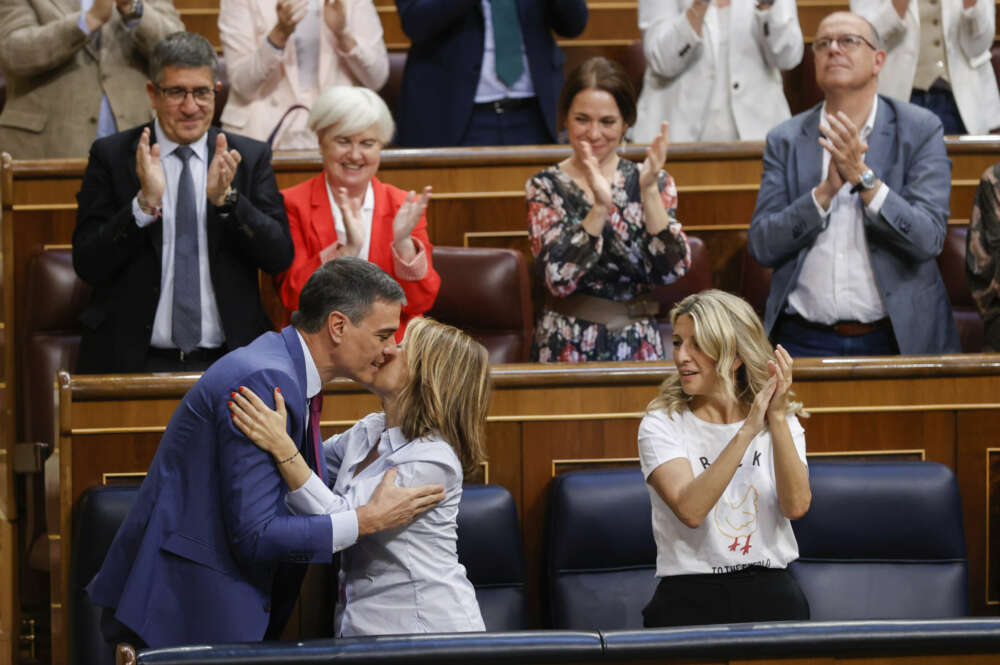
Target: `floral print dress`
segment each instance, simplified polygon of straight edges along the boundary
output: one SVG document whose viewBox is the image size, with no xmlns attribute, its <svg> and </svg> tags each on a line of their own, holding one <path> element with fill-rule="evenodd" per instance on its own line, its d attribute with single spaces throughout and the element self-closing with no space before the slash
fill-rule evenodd
<svg viewBox="0 0 1000 665">
<path fill-rule="evenodd" d="M 646 231 L 639 182 L 639 170 L 635 163 L 621 158 L 611 185 L 612 202 L 609 220 L 599 237 L 591 236 L 581 225 L 592 206 L 581 188 L 557 165 L 536 173 L 526 184 L 530 240 L 536 269 L 548 292 L 557 297 L 580 293 L 617 301 L 626 301 L 650 291 L 654 284 L 671 282 L 684 275 L 690 265 L 690 248 L 675 215 L 677 196 L 674 180 L 664 171 L 658 172 L 658 187 L 671 221 L 662 232 L 653 236 Z M 663 345 L 655 318 L 640 319 L 619 330 L 611 331 L 604 325 L 543 309 L 536 326 L 532 347 L 532 358 L 542 362 L 653 360 L 664 358 Z"/>
</svg>

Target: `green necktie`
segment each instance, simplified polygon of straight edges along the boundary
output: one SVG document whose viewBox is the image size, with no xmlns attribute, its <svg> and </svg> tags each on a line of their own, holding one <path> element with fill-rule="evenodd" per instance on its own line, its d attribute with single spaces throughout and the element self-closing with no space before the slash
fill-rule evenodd
<svg viewBox="0 0 1000 665">
<path fill-rule="evenodd" d="M 491 0 L 492 19 L 494 36 L 495 54 L 495 71 L 499 80 L 508 86 L 512 86 L 521 76 L 524 70 L 522 56 L 521 43 L 522 39 L 517 8 L 517 0 Z"/>
</svg>

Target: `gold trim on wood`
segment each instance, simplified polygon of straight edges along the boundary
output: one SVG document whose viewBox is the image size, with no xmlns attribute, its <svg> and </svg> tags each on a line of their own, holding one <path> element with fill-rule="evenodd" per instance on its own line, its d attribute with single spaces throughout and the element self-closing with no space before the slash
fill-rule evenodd
<svg viewBox="0 0 1000 665">
<path fill-rule="evenodd" d="M 645 412 L 637 412 L 635 413 L 603 413 L 587 414 L 583 413 L 573 414 L 529 415 L 515 415 L 493 416 L 487 417 L 487 422 L 536 422 L 576 420 L 580 421 L 595 420 L 636 419 L 644 416 Z"/>
<path fill-rule="evenodd" d="M 987 410 L 992 409 L 1000 409 L 1000 404 L 979 404 L 962 403 L 958 404 L 907 405 L 844 406 L 834 407 L 806 407 L 807 411 L 812 414 L 827 413 L 867 413 L 890 412 L 937 411 Z"/>
<path fill-rule="evenodd" d="M 992 606 L 1000 605 L 1000 599 L 990 600 L 990 576 L 991 572 L 990 557 L 990 474 L 990 457 L 991 453 L 1000 453 L 1000 448 L 994 447 L 987 447 L 985 450 L 986 457 L 985 474 L 985 493 L 986 509 L 985 532 L 985 578 L 984 587 L 985 605 Z"/>
<path fill-rule="evenodd" d="M 102 474 L 102 485 L 108 485 L 110 481 L 115 481 L 133 479 L 143 479 L 147 476 L 146 472 L 106 472 Z"/>
<path fill-rule="evenodd" d="M 116 427 L 88 428 L 73 428 L 70 432 L 71 436 L 76 436 L 106 434 L 154 433 L 163 433 L 167 426 L 159 426 Z"/>
<path fill-rule="evenodd" d="M 864 455 L 869 456 L 899 456 L 915 454 L 919 454 L 921 461 L 926 461 L 926 453 L 925 449 L 889 449 L 887 450 L 861 450 L 839 451 L 827 451 L 807 452 L 807 459 L 814 458 L 818 458 L 848 456 L 860 456 Z"/>
<path fill-rule="evenodd" d="M 63 605 L 62 603 L 50 603 L 50 608 L 55 609 L 62 609 Z"/>
<path fill-rule="evenodd" d="M 61 540 L 61 534 L 57 534 L 49 533 L 48 535 L 48 539 L 51 540 Z"/>
<path fill-rule="evenodd" d="M 72 250 L 72 244 L 43 244 L 43 251 L 66 250 Z"/>
<path fill-rule="evenodd" d="M 14 212 L 21 211 L 27 212 L 55 210 L 77 210 L 77 203 L 71 203 L 62 204 L 54 203 L 46 203 L 44 204 L 15 204 L 11 207 Z"/>
</svg>

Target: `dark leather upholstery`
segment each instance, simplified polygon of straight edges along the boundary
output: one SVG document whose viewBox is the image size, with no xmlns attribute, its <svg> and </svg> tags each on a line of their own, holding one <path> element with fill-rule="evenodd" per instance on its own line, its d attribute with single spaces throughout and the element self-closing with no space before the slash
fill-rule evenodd
<svg viewBox="0 0 1000 665">
<path fill-rule="evenodd" d="M 394 119 L 398 119 L 398 105 L 402 82 L 407 56 L 407 51 L 391 51 L 388 53 L 389 69 L 389 76 L 384 86 L 378 91 L 380 95 L 392 114 Z M 394 144 L 394 139 L 390 144 Z"/>
<path fill-rule="evenodd" d="M 525 628 L 524 566 L 519 523 L 513 498 L 505 488 L 495 485 L 469 484 L 464 487 L 458 516 L 458 555 L 476 592 L 487 629 L 491 631 L 511 631 Z M 117 529 L 135 500 L 140 485 L 109 485 L 92 487 L 85 491 L 75 506 L 73 548 L 71 557 L 70 592 L 71 651 L 75 665 L 106 664 L 113 661 L 113 653 L 103 640 L 100 630 L 101 608 L 92 605 L 83 589 L 100 567 Z M 518 640 L 511 639 L 510 647 L 517 651 Z M 524 645 L 532 642 L 525 637 Z"/>
<path fill-rule="evenodd" d="M 54 444 L 56 423 L 53 402 L 53 385 L 56 372 L 63 369 L 71 370 L 75 367 L 79 341 L 79 323 L 77 318 L 89 299 L 90 287 L 77 277 L 72 265 L 71 251 L 67 249 L 42 251 L 32 259 L 28 269 L 26 301 L 31 305 L 25 309 L 25 343 L 23 369 L 25 437 L 29 441 Z"/>
<path fill-rule="evenodd" d="M 377 664 L 484 665 L 571 663 L 592 663 L 601 659 L 604 650 L 598 633 L 536 630 L 505 633 L 464 633 L 344 638 L 333 640 L 312 640 L 300 643 L 261 643 L 150 650 L 139 653 L 137 663 L 147 665 L 192 665 L 202 663 L 216 665 L 303 665 L 326 664 L 336 665 Z"/>
<path fill-rule="evenodd" d="M 950 226 L 945 239 L 943 250 L 938 262 L 952 307 L 962 350 L 967 353 L 979 352 L 983 350 L 984 342 L 984 323 L 967 282 L 965 270 L 965 260 L 968 227 Z"/>
<path fill-rule="evenodd" d="M 642 609 L 651 597 L 656 586 L 655 569 L 656 550 L 652 535 L 650 502 L 642 475 L 638 469 L 609 469 L 605 470 L 571 472 L 558 475 L 551 481 L 545 550 L 550 619 L 552 628 L 582 630 L 633 628 L 642 626 Z"/>
<path fill-rule="evenodd" d="M 114 651 L 103 639 L 100 629 L 101 608 L 91 603 L 84 590 L 89 581 L 99 569 L 118 528 L 136 499 L 139 484 L 91 487 L 83 493 L 75 506 L 73 521 L 73 549 L 70 564 L 69 614 L 70 618 L 70 654 L 74 665 L 107 665 L 114 662 Z"/>
<path fill-rule="evenodd" d="M 680 279 L 668 285 L 660 285 L 653 288 L 651 295 L 660 305 L 660 315 L 657 317 L 660 331 L 665 344 L 672 338 L 672 327 L 670 323 L 669 314 L 674 305 L 687 296 L 711 288 L 712 284 L 711 265 L 709 254 L 704 242 L 700 238 L 688 236 L 688 241 L 691 253 L 691 265 L 687 273 Z"/>
<path fill-rule="evenodd" d="M 487 631 L 507 631 L 527 628 L 525 620 L 524 564 L 518 516 L 513 498 L 506 489 L 498 485 L 466 484 L 463 489 L 458 518 L 458 554 L 460 562 L 465 566 L 467 575 L 474 586 Z"/>
<path fill-rule="evenodd" d="M 938 264 L 951 303 L 963 353 L 982 352 L 984 341 L 984 329 L 983 322 L 967 284 L 964 268 L 967 227 L 949 226 L 946 234 Z M 764 309 L 769 291 L 772 270 L 759 265 L 744 248 L 741 267 L 740 289 L 739 294 L 749 302 L 763 319 Z"/>
<path fill-rule="evenodd" d="M 230 84 L 224 55 L 219 52 L 218 57 L 220 90 L 216 93 L 212 124 L 221 128 L 221 117 L 227 101 L 230 88 Z"/>
<path fill-rule="evenodd" d="M 533 321 L 530 281 L 526 259 L 519 251 L 507 249 L 436 246 L 433 251 L 433 265 L 441 277 L 441 287 L 435 302 L 427 316 L 462 329 L 478 340 L 489 350 L 491 363 L 528 362 Z"/>
<path fill-rule="evenodd" d="M 809 468 L 813 499 L 808 515 L 792 523 L 800 549 L 800 559 L 789 567 L 809 600 L 812 620 L 935 618 L 962 617 L 969 613 L 968 572 L 960 496 L 954 473 L 945 466 L 927 462 L 858 462 L 854 463 L 815 463 Z"/>
<path fill-rule="evenodd" d="M 967 568 L 959 493 L 953 472 L 943 465 L 921 462 L 815 462 L 809 466 L 814 501 L 808 515 L 793 523 L 800 550 L 800 560 L 789 566 L 810 602 L 813 620 L 960 618 L 968 613 Z M 557 476 L 551 483 L 546 544 L 549 604 L 552 627 L 579 630 L 642 628 L 641 611 L 655 590 L 655 558 L 648 493 L 641 474 L 636 468 L 570 472 Z"/>
<path fill-rule="evenodd" d="M 643 40 L 639 39 L 634 41 L 624 49 L 620 62 L 635 91 L 635 98 L 638 99 L 643 87 L 646 62 L 642 41 Z"/>
</svg>

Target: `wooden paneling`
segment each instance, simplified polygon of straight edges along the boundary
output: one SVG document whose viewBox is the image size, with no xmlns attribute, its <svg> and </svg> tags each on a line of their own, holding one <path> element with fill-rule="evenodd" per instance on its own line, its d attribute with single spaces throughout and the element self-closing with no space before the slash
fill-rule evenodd
<svg viewBox="0 0 1000 665">
<path fill-rule="evenodd" d="M 986 602 L 987 535 L 984 514 L 988 494 L 985 450 L 1000 443 L 1000 354 L 959 356 L 919 356 L 888 359 L 803 359 L 796 362 L 796 392 L 814 415 L 804 421 L 810 454 L 824 457 L 845 453 L 864 458 L 927 459 L 945 464 L 957 471 L 965 512 L 974 614 L 996 613 Z M 637 425 L 660 380 L 673 369 L 669 363 L 625 363 L 559 366 L 505 365 L 493 367 L 495 388 L 487 427 L 490 481 L 507 487 L 516 499 L 521 517 L 533 608 L 540 608 L 540 567 L 549 480 L 555 474 L 576 468 L 634 463 Z M 197 378 L 190 375 L 139 375 L 116 377 L 75 377 L 61 376 L 60 442 L 46 469 L 50 523 L 60 527 L 51 540 L 51 569 L 61 584 L 53 584 L 54 659 L 59 662 L 65 592 L 68 575 L 65 557 L 69 550 L 70 518 L 73 502 L 86 487 L 102 482 L 104 472 L 143 472 L 151 460 L 157 440 L 181 396 Z M 339 381 L 327 385 L 323 419 L 326 434 L 339 430 L 378 406 L 375 398 L 351 382 Z M 994 510 L 1000 515 L 1000 497 L 993 493 Z"/>
</svg>

